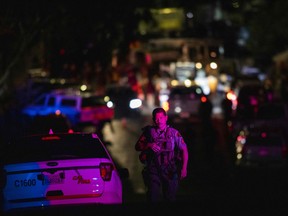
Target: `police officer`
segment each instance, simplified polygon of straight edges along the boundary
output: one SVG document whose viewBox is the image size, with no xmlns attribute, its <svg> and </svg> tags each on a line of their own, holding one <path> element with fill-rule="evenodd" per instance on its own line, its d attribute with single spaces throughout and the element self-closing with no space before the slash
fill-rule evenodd
<svg viewBox="0 0 288 216">
<path fill-rule="evenodd" d="M 135 145 L 136 151 L 140 151 L 140 159 L 145 165 L 142 173 L 144 182 L 147 188 L 147 197 L 148 201 L 153 203 L 161 201 L 172 202 L 176 200 L 176 195 L 178 188 L 179 180 L 185 178 L 187 175 L 188 153 L 187 146 L 178 130 L 168 125 L 167 124 L 168 117 L 166 111 L 162 108 L 155 108 L 152 113 L 154 125 L 144 127 L 143 131 Z"/>
</svg>

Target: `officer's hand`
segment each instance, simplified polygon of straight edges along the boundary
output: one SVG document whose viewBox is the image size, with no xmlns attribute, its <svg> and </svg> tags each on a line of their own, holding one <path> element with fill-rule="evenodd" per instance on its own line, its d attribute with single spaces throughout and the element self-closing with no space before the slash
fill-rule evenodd
<svg viewBox="0 0 288 216">
<path fill-rule="evenodd" d="M 187 176 L 187 169 L 181 169 L 181 174 L 180 178 L 183 179 Z"/>
<path fill-rule="evenodd" d="M 160 153 L 161 147 L 155 143 L 153 143 L 151 144 L 151 148 L 154 152 L 158 153 L 159 151 Z"/>
</svg>

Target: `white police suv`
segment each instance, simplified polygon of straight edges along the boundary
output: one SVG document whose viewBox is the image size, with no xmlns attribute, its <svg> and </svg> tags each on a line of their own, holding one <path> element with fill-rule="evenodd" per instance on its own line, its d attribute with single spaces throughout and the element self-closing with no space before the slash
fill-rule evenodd
<svg viewBox="0 0 288 216">
<path fill-rule="evenodd" d="M 44 135 L 34 135 L 17 138 L 9 143 L 4 149 L 1 155 L 3 187 L 3 212 L 10 212 L 14 210 L 21 210 L 29 208 L 36 208 L 90 204 L 122 204 L 122 178 L 128 178 L 129 173 L 126 168 L 117 168 L 105 146 L 101 141 L 96 134 L 84 133 L 65 133 L 55 134 L 52 133 Z"/>
</svg>

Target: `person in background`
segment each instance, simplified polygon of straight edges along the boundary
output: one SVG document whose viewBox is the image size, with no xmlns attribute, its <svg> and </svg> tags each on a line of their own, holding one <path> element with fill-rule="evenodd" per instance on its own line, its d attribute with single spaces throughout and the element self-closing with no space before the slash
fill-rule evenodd
<svg viewBox="0 0 288 216">
<path fill-rule="evenodd" d="M 184 179 L 187 175 L 188 153 L 187 145 L 178 130 L 172 127 L 167 124 L 168 117 L 166 111 L 162 108 L 155 108 L 152 113 L 152 118 L 155 125 L 149 125 L 143 128 L 143 131 L 135 145 L 135 150 L 140 151 L 139 160 L 145 165 L 142 173 L 144 182 L 147 189 L 147 201 L 153 203 L 157 203 L 162 201 L 167 202 L 175 202 L 179 184 L 179 180 Z"/>
</svg>

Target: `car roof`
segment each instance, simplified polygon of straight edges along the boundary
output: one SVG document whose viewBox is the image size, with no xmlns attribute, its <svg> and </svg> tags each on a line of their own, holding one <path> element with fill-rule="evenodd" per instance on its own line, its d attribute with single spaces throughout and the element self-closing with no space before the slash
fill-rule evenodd
<svg viewBox="0 0 288 216">
<path fill-rule="evenodd" d="M 276 146 L 285 144 L 285 139 L 283 135 L 279 133 L 263 132 L 265 131 L 256 133 L 258 132 L 249 133 L 247 136 L 246 145 L 254 145 L 258 146 L 262 145 L 271 146 Z"/>
<path fill-rule="evenodd" d="M 85 97 L 98 96 L 100 97 L 101 95 L 94 93 L 96 92 L 90 91 L 82 91 L 78 89 L 72 88 L 68 88 L 64 89 L 56 89 L 52 91 L 49 93 L 47 94 L 54 95 L 61 95 L 66 96 Z"/>
</svg>

